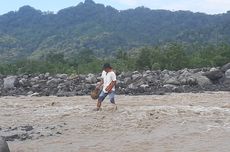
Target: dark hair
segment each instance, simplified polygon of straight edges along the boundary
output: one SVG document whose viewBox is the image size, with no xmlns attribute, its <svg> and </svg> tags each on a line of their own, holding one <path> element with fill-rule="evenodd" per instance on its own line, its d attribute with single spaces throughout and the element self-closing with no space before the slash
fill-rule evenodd
<svg viewBox="0 0 230 152">
<path fill-rule="evenodd" d="M 109 63 L 105 63 L 103 66 L 103 69 L 110 68 L 112 68 L 110 64 Z"/>
</svg>

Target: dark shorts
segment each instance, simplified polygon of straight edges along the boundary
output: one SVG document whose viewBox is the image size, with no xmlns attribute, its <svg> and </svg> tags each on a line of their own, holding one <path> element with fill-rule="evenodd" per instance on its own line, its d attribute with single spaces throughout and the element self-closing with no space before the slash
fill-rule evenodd
<svg viewBox="0 0 230 152">
<path fill-rule="evenodd" d="M 99 96 L 99 97 L 98 101 L 101 102 L 103 102 L 105 98 L 109 95 L 110 102 L 114 104 L 115 104 L 115 91 L 109 92 L 111 93 L 106 93 L 103 91 L 102 91 Z"/>
</svg>

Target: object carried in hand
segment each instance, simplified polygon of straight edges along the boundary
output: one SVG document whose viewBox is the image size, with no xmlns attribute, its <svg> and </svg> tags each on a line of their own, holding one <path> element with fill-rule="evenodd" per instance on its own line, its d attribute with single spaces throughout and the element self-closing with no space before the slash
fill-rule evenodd
<svg viewBox="0 0 230 152">
<path fill-rule="evenodd" d="M 93 100 L 97 100 L 99 97 L 101 90 L 97 88 L 95 90 L 91 91 L 91 94 L 90 95 Z"/>
</svg>

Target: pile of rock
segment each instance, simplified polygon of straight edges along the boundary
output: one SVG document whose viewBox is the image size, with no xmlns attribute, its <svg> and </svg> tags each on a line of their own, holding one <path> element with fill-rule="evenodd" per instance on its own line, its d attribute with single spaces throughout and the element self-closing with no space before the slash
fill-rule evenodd
<svg viewBox="0 0 230 152">
<path fill-rule="evenodd" d="M 117 93 L 120 94 L 138 95 L 139 94 L 163 94 L 167 92 L 190 92 L 213 91 L 230 91 L 230 63 L 229 63 L 220 68 L 185 69 L 176 71 L 162 70 L 164 71 L 145 71 L 141 72 L 137 71 L 131 72 L 123 72 L 117 75 Z M 85 95 L 89 94 L 91 90 L 95 88 L 96 84 L 100 81 L 100 74 L 76 75 L 59 74 L 52 76 L 48 73 L 44 74 L 34 75 L 30 75 L 8 76 L 0 75 L 0 95 L 3 96 L 24 95 L 37 96 L 48 96 L 52 95 L 59 96 L 66 96 Z"/>
</svg>

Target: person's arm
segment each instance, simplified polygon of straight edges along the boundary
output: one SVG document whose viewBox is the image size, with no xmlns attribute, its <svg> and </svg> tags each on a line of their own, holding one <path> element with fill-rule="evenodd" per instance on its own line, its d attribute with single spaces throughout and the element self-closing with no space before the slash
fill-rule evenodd
<svg viewBox="0 0 230 152">
<path fill-rule="evenodd" d="M 116 74 L 114 72 L 111 76 L 112 81 L 108 87 L 107 86 L 106 91 L 111 92 L 112 88 L 116 85 Z"/>
<path fill-rule="evenodd" d="M 103 79 L 102 78 L 100 82 L 96 87 L 96 89 L 100 89 L 100 88 L 104 83 Z"/>
<path fill-rule="evenodd" d="M 111 92 L 112 88 L 116 85 L 116 81 L 112 81 L 108 87 L 106 89 L 107 92 Z"/>
</svg>

